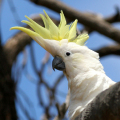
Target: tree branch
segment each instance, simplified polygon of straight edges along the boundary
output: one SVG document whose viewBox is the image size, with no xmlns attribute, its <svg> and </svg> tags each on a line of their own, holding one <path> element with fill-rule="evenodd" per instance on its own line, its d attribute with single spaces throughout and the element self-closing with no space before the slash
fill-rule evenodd
<svg viewBox="0 0 120 120">
<path fill-rule="evenodd" d="M 118 7 L 114 8 L 116 9 L 116 14 L 113 15 L 109 17 L 103 18 L 104 22 L 105 21 L 109 23 L 111 23 L 120 22 L 120 17 L 119 8 Z M 86 32 L 90 34 L 90 33 L 94 31 L 90 28 L 86 26 L 82 31 L 81 29 L 81 32 L 88 31 Z M 99 17 L 101 20 L 102 18 L 101 19 L 98 15 L 89 13 L 85 13 L 91 15 L 94 17 Z"/>
<path fill-rule="evenodd" d="M 32 39 L 32 38 L 25 33 L 21 32 L 18 32 L 16 35 L 9 39 L 7 43 L 4 45 L 3 49 L 6 55 L 8 61 L 11 66 L 13 62 L 16 58 L 16 57 L 19 53 L 20 52 L 24 49 L 25 46 L 31 43 Z M 40 17 L 36 17 L 32 19 L 37 22 L 39 24 L 43 26 L 43 23 L 41 18 Z M 52 19 L 57 25 L 58 21 L 52 18 Z M 28 26 L 25 27 L 30 28 Z"/>
<path fill-rule="evenodd" d="M 119 43 L 120 43 L 120 31 L 112 26 L 108 23 L 102 19 L 99 19 L 95 17 L 90 16 L 92 15 L 87 15 L 72 8 L 71 8 L 68 6 L 59 1 L 55 0 L 36 0 L 38 1 L 34 0 L 29 0 L 32 2 L 38 5 L 41 5 L 46 7 L 59 13 L 61 9 L 62 10 L 63 10 L 66 17 L 72 20 L 78 19 L 79 23 L 81 23 L 86 26 L 92 29 L 93 30 L 94 30 L 112 39 Z"/>
<path fill-rule="evenodd" d="M 68 94 L 67 94 L 65 102 L 60 106 L 61 105 L 57 104 L 56 105 L 58 111 L 58 115 L 53 119 L 56 120 L 62 120 L 64 118 L 69 105 L 70 94 L 70 90 L 68 90 Z"/>
<path fill-rule="evenodd" d="M 111 45 L 113 46 L 108 46 L 100 48 L 101 49 L 96 50 L 96 52 L 98 52 L 100 57 L 102 57 L 112 54 L 116 55 L 120 55 L 120 45 Z"/>
</svg>

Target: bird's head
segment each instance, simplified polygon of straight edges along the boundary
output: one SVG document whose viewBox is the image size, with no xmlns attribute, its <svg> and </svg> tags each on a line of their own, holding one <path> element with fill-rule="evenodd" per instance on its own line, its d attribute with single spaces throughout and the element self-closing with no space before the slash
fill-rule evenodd
<svg viewBox="0 0 120 120">
<path fill-rule="evenodd" d="M 89 37 L 86 33 L 76 36 L 76 32 L 77 20 L 75 20 L 72 24 L 68 25 L 66 24 L 66 20 L 62 11 L 61 10 L 60 16 L 61 18 L 59 26 L 56 26 L 44 10 L 45 15 L 44 17 L 41 13 L 40 15 L 44 23 L 45 27 L 43 27 L 39 25 L 34 21 L 28 17 L 26 15 L 26 18 L 30 21 L 26 21 L 24 20 L 21 22 L 28 24 L 34 31 L 31 30 L 23 27 L 18 27 L 18 26 L 10 28 L 12 29 L 10 30 L 16 29 L 20 30 L 24 32 L 34 39 L 38 44 L 51 54 L 54 58 L 52 64 L 53 69 L 56 69 L 64 71 L 65 70 L 70 72 L 71 70 L 76 68 L 78 64 L 79 63 L 83 61 L 87 63 L 88 56 L 93 55 L 91 56 L 95 56 L 97 55 L 93 52 L 92 52 L 85 46 L 84 45 L 86 41 Z M 90 59 L 93 61 L 95 60 Z M 81 66 L 83 65 L 82 63 Z"/>
</svg>

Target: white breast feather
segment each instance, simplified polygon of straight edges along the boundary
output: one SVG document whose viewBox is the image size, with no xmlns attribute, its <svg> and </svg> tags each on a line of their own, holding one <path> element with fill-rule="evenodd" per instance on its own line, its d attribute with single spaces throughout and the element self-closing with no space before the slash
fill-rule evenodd
<svg viewBox="0 0 120 120">
<path fill-rule="evenodd" d="M 66 64 L 66 72 L 69 86 L 70 90 L 70 97 L 69 112 L 69 116 L 71 120 L 73 120 L 79 115 L 81 111 L 83 111 L 88 104 L 89 103 L 101 92 L 113 85 L 115 82 L 110 79 L 110 78 L 106 76 L 105 72 L 103 71 L 103 67 L 100 62 L 98 54 L 90 50 L 87 52 L 91 52 L 88 55 L 83 58 L 80 55 L 80 60 L 75 58 L 75 62 L 73 59 L 72 61 L 74 62 L 68 61 Z M 87 49 L 89 48 L 84 48 Z M 70 67 L 69 65 L 70 63 Z"/>
</svg>

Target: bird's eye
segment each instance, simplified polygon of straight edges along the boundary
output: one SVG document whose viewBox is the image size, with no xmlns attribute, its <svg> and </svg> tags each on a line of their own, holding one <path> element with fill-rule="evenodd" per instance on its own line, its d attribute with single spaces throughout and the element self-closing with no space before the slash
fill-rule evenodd
<svg viewBox="0 0 120 120">
<path fill-rule="evenodd" d="M 66 56 L 70 56 L 71 53 L 70 52 L 66 52 Z"/>
</svg>

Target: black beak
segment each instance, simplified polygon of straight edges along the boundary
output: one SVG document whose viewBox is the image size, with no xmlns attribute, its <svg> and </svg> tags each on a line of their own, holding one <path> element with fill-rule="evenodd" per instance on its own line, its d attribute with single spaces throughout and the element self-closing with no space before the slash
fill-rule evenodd
<svg viewBox="0 0 120 120">
<path fill-rule="evenodd" d="M 55 56 L 52 62 L 52 67 L 54 71 L 56 69 L 62 71 L 65 69 L 65 64 L 62 59 L 61 57 L 57 56 Z"/>
</svg>

